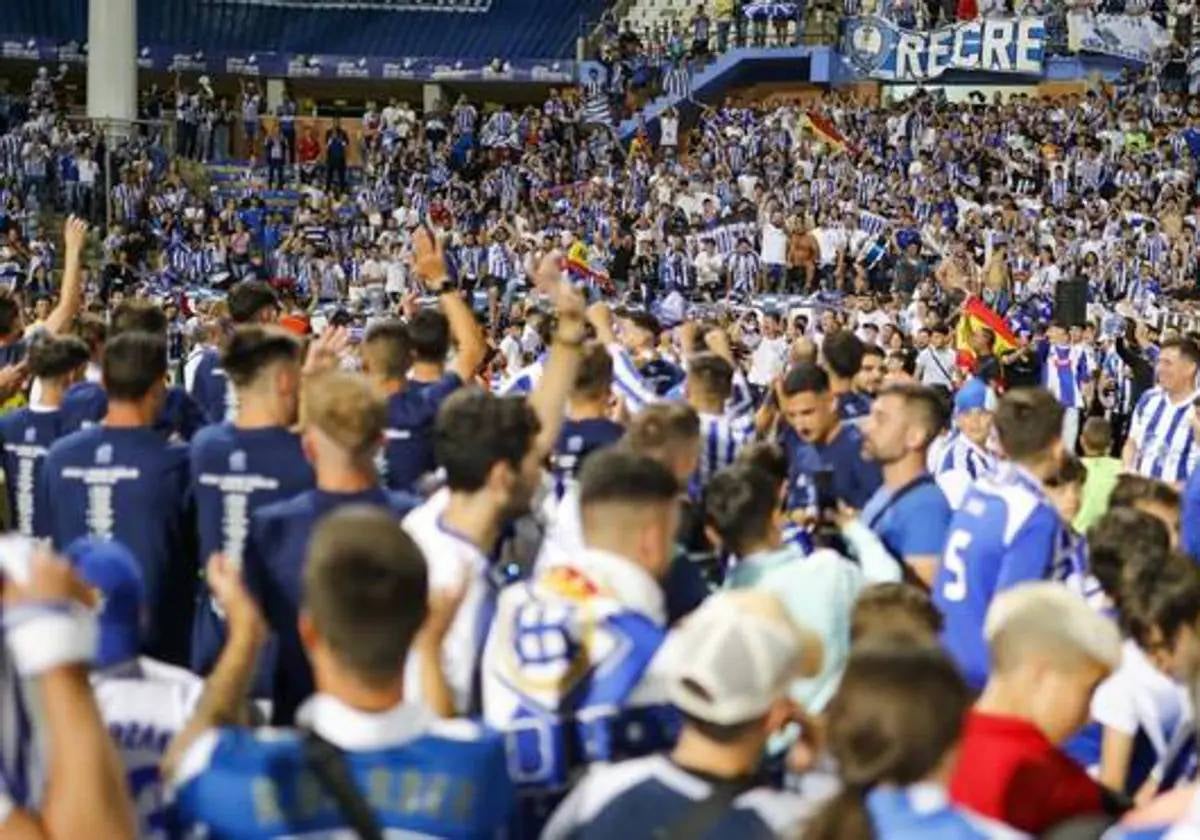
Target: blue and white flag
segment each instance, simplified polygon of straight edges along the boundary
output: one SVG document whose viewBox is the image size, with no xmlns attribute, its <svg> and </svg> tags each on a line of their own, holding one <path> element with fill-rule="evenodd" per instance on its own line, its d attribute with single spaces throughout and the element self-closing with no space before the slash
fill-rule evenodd
<svg viewBox="0 0 1200 840">
<path fill-rule="evenodd" d="M 1073 51 L 1085 51 L 1106 54 L 1147 64 L 1171 46 L 1172 38 L 1167 29 L 1156 22 L 1148 15 L 1125 15 L 1093 14 L 1089 12 L 1073 12 L 1068 17 L 1069 48 Z"/>
<path fill-rule="evenodd" d="M 971 70 L 984 72 L 1038 75 L 1042 73 L 1046 41 L 1046 32 L 1043 17 L 981 18 L 925 32 L 902 29 L 884 18 L 873 16 L 847 19 L 841 49 L 843 57 L 862 75 L 894 81 L 920 81 L 936 78 L 950 70 Z"/>
</svg>

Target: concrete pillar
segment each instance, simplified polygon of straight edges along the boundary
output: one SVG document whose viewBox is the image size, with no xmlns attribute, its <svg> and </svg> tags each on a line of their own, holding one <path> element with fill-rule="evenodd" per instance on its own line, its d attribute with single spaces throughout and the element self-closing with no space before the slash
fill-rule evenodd
<svg viewBox="0 0 1200 840">
<path fill-rule="evenodd" d="M 267 113 L 274 114 L 283 101 L 285 90 L 285 80 L 280 78 L 271 78 L 266 80 L 265 91 Z"/>
<path fill-rule="evenodd" d="M 445 90 L 442 85 L 435 83 L 428 83 L 423 85 L 422 90 L 424 111 L 427 113 L 438 110 L 448 104 Z"/>
<path fill-rule="evenodd" d="M 136 16 L 137 0 L 89 0 L 88 66 L 87 71 L 87 113 L 91 119 L 132 121 L 137 115 L 137 23 Z"/>
</svg>

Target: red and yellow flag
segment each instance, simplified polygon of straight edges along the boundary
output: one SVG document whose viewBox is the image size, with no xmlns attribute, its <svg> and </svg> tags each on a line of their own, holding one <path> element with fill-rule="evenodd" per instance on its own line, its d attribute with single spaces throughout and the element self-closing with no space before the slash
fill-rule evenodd
<svg viewBox="0 0 1200 840">
<path fill-rule="evenodd" d="M 969 297 L 965 303 L 959 319 L 956 336 L 956 347 L 960 366 L 971 368 L 974 363 L 974 354 L 971 348 L 971 336 L 981 328 L 991 329 L 995 336 L 993 351 L 998 357 L 1018 348 L 1018 340 L 1004 319 L 977 297 Z"/>
<path fill-rule="evenodd" d="M 802 119 L 802 124 L 808 127 L 816 137 L 836 150 L 852 153 L 858 151 L 839 130 L 833 122 L 815 110 L 807 110 Z"/>
</svg>

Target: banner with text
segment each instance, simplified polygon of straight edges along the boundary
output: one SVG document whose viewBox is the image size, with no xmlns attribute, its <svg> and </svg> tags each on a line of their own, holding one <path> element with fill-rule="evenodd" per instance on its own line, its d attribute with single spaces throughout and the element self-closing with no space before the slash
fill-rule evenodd
<svg viewBox="0 0 1200 840">
<path fill-rule="evenodd" d="M 928 31 L 903 30 L 884 18 L 868 16 L 847 19 L 841 48 L 843 55 L 855 70 L 864 75 L 878 79 L 912 82 L 934 79 L 951 70 L 1040 75 L 1043 68 L 1046 38 L 1044 20 L 1039 17 L 1002 18 L 982 18 Z"/>
<path fill-rule="evenodd" d="M 359 57 L 344 55 L 304 55 L 270 52 L 188 52 L 167 47 L 144 46 L 138 51 L 137 64 L 141 70 L 217 75 L 226 74 L 264 78 L 277 77 L 322 79 L 469 82 L 572 84 L 576 79 L 574 62 L 554 60 L 514 60 L 510 61 L 427 57 Z M 0 36 L 0 58 L 70 65 L 86 63 L 86 53 L 79 44 L 63 45 L 51 39 L 20 39 Z"/>
<path fill-rule="evenodd" d="M 1083 51 L 1101 53 L 1144 63 L 1148 63 L 1171 46 L 1172 40 L 1169 31 L 1147 15 L 1123 15 L 1095 14 L 1086 11 L 1069 13 L 1068 18 L 1068 43 L 1072 52 Z"/>
</svg>

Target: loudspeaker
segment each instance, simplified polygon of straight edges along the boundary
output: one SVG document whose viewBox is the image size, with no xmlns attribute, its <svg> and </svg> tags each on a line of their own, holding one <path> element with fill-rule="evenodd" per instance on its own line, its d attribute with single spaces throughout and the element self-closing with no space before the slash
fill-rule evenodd
<svg viewBox="0 0 1200 840">
<path fill-rule="evenodd" d="M 1056 283 L 1055 294 L 1054 322 L 1063 326 L 1084 326 L 1087 322 L 1087 281 L 1063 281 Z"/>
</svg>

